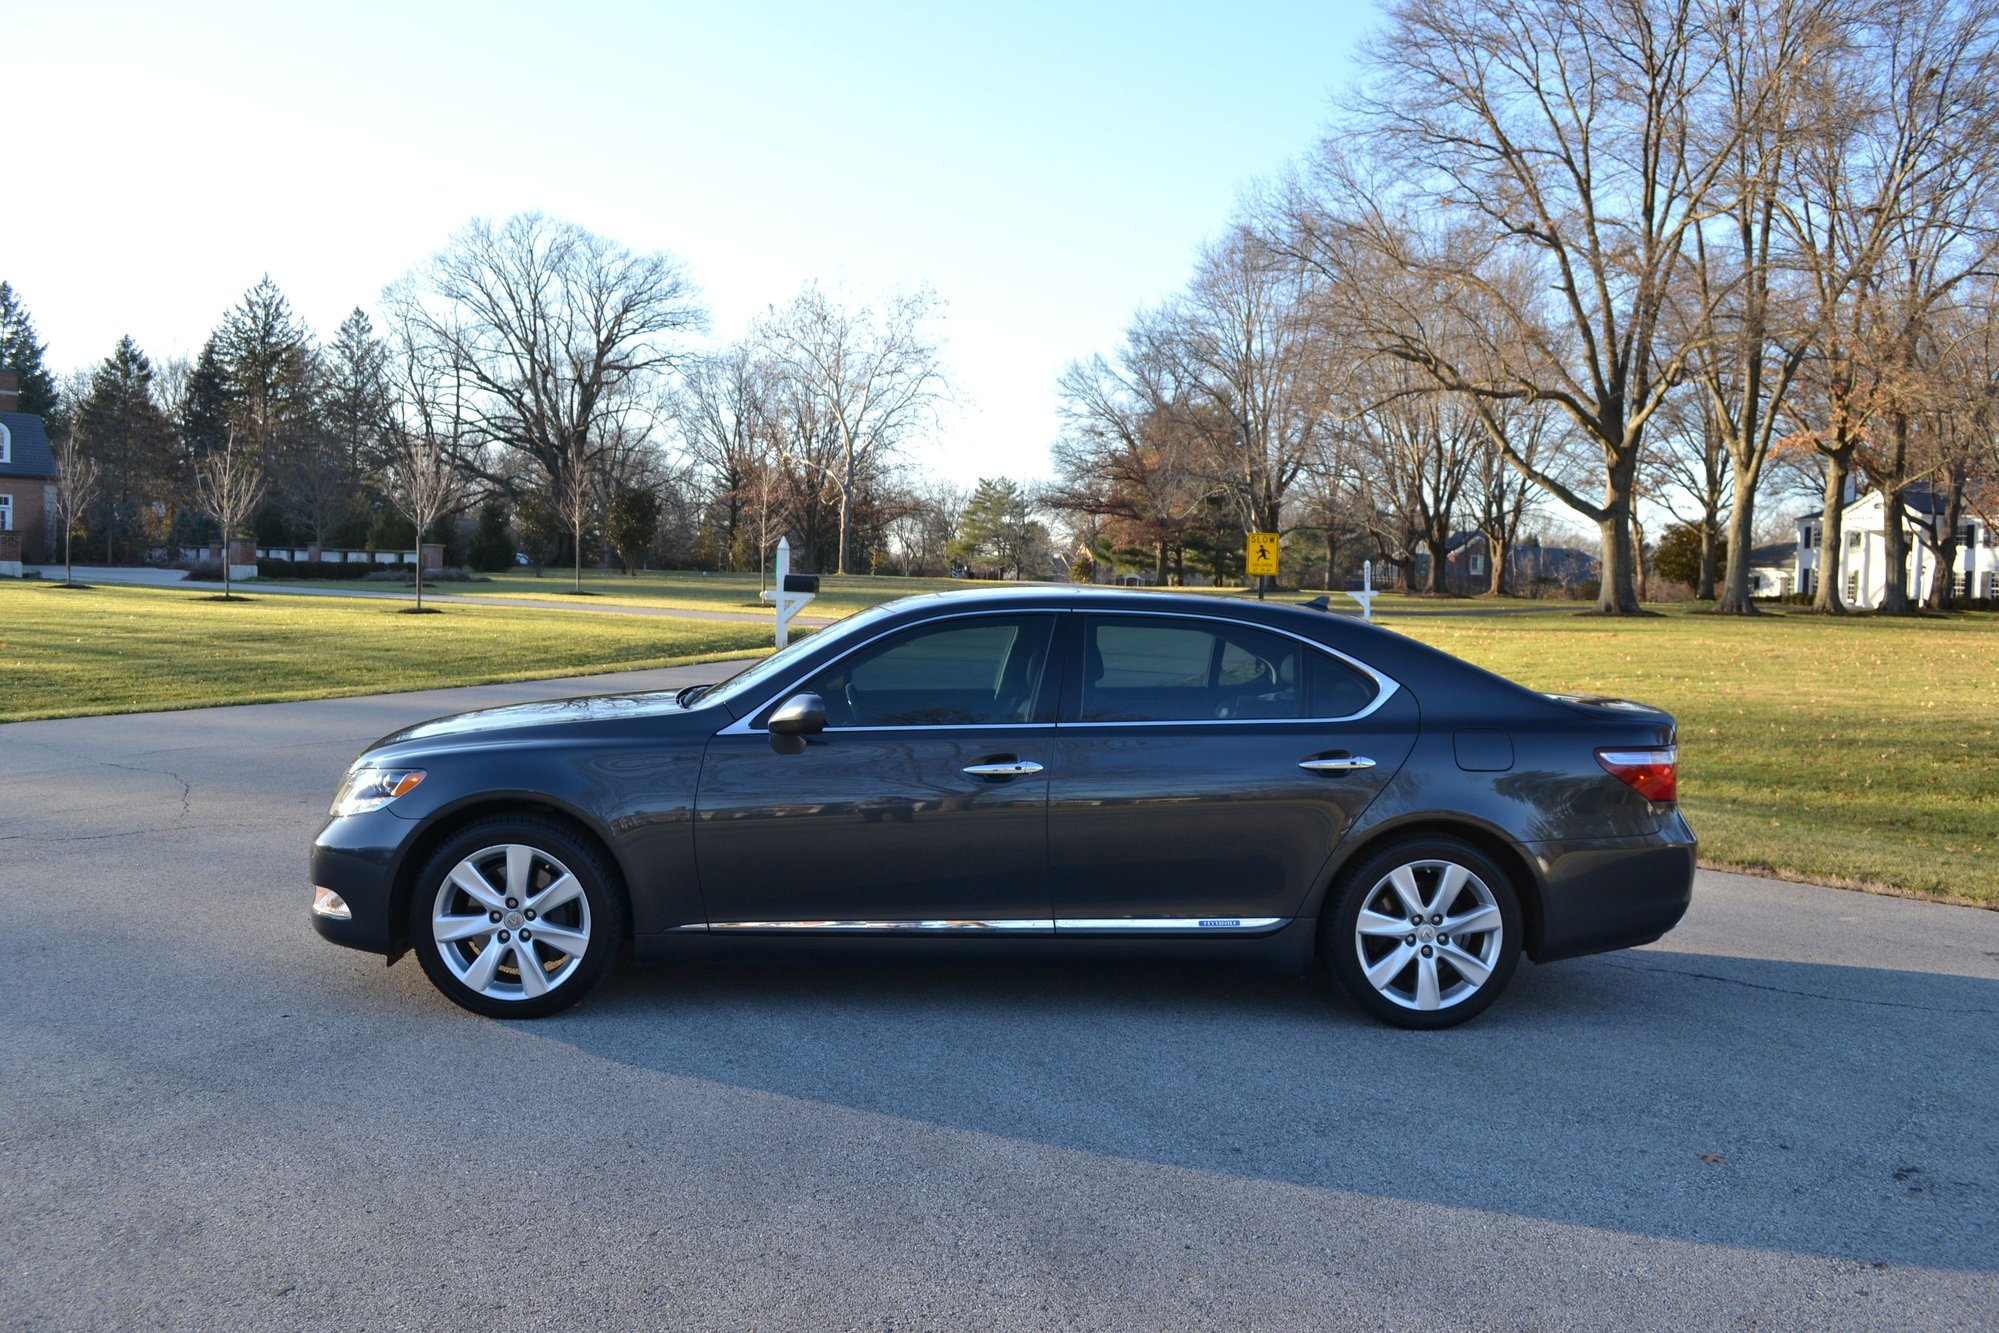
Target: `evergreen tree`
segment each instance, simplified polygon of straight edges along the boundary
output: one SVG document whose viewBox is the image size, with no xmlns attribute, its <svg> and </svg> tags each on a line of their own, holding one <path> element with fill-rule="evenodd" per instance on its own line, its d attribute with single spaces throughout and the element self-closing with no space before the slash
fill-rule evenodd
<svg viewBox="0 0 1999 1333">
<path fill-rule="evenodd" d="M 73 426 L 85 451 L 100 465 L 103 499 L 100 531 L 107 563 L 115 559 L 121 538 L 129 546 L 134 536 L 134 526 L 155 499 L 161 500 L 178 491 L 171 424 L 154 399 L 154 367 L 135 341 L 127 334 L 92 374 L 89 391 L 78 407 Z M 160 514 L 160 530 L 144 536 L 164 541 L 165 513 Z"/>
<path fill-rule="evenodd" d="M 619 485 L 613 493 L 607 513 L 607 536 L 629 575 L 635 574 L 637 565 L 657 533 L 659 524 L 659 497 L 655 491 L 641 486 Z"/>
<path fill-rule="evenodd" d="M 1016 579 L 1022 577 L 1023 569 L 1047 546 L 1046 529 L 1033 518 L 1033 503 L 1025 487 L 1007 478 L 981 479 L 961 514 L 957 538 L 950 543 L 948 553 L 955 558 L 971 561 L 988 560 L 996 563 L 1001 578 L 1011 571 Z"/>
<path fill-rule="evenodd" d="M 49 418 L 58 417 L 59 400 L 56 382 L 44 364 L 45 345 L 38 340 L 29 313 L 9 284 L 0 280 L 0 370 L 15 372 L 19 379 L 19 411 Z"/>
<path fill-rule="evenodd" d="M 239 443 L 247 444 L 268 472 L 298 445 L 311 416 L 316 367 L 308 329 L 296 318 L 278 287 L 265 275 L 226 316 L 213 338 L 231 396 L 231 424 L 237 428 Z"/>
<path fill-rule="evenodd" d="M 478 510 L 477 527 L 468 553 L 468 563 L 472 569 L 484 572 L 506 570 L 513 566 L 513 544 L 508 534 L 506 510 L 503 501 L 496 496 L 483 503 Z"/>
<path fill-rule="evenodd" d="M 190 465 L 224 446 L 235 406 L 216 338 L 211 337 L 204 346 L 188 378 L 182 402 L 178 404 L 179 424 L 184 455 Z"/>
<path fill-rule="evenodd" d="M 332 342 L 321 354 L 322 416 L 332 450 L 340 462 L 343 480 L 351 489 L 360 489 L 364 477 L 379 468 L 385 424 L 390 416 L 387 353 L 375 334 L 369 316 L 357 306 L 340 325 Z"/>
</svg>

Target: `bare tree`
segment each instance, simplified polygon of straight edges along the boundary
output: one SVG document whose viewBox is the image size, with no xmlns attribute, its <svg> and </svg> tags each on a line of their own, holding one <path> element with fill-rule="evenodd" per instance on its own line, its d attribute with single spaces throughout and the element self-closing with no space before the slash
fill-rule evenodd
<svg viewBox="0 0 1999 1333">
<path fill-rule="evenodd" d="M 889 297 L 878 310 L 868 305 L 850 307 L 810 284 L 784 312 L 770 312 L 758 333 L 772 360 L 830 428 L 831 459 L 809 459 L 838 500 L 838 573 L 849 573 L 854 504 L 875 468 L 913 432 L 931 421 L 946 389 L 938 345 L 928 329 L 941 304 L 928 288 Z"/>
<path fill-rule="evenodd" d="M 1108 535 L 1124 546 L 1149 546 L 1155 551 L 1154 585 L 1167 584 L 1169 558 L 1183 549 L 1187 533 L 1197 522 L 1214 487 L 1203 457 L 1203 434 L 1186 405 L 1173 402 L 1153 340 L 1138 333 L 1129 339 L 1116 368 L 1099 356 L 1069 365 L 1058 389 L 1063 430 L 1052 451 L 1059 482 L 1042 499 L 1057 512 L 1091 515 L 1111 521 Z"/>
<path fill-rule="evenodd" d="M 1240 224 L 1203 255 L 1189 290 L 1140 331 L 1169 364 L 1178 391 L 1174 397 L 1205 437 L 1211 471 L 1247 531 L 1283 531 L 1283 508 L 1287 493 L 1313 457 L 1319 433 L 1326 428 L 1330 382 L 1326 370 L 1327 343 L 1314 335 L 1316 275 L 1293 255 L 1271 245 L 1262 233 Z"/>
<path fill-rule="evenodd" d="M 1646 427 L 1685 368 L 1690 349 L 1664 317 L 1694 227 L 1711 211 L 1733 147 L 1726 135 L 1696 137 L 1692 124 L 1712 69 L 1705 11 L 1686 0 L 1529 0 L 1497 6 L 1482 0 L 1400 0 L 1369 49 L 1379 73 L 1357 103 L 1372 169 L 1331 140 L 1321 154 L 1316 205 L 1301 211 L 1303 251 L 1331 270 L 1356 279 L 1355 252 L 1383 257 L 1433 289 L 1425 301 L 1440 308 L 1483 305 L 1504 337 L 1480 346 L 1384 304 L 1368 322 L 1378 347 L 1423 369 L 1439 387 L 1469 394 L 1475 402 L 1545 401 L 1566 411 L 1601 455 L 1602 492 L 1598 502 L 1508 452 L 1507 460 L 1598 525 L 1603 545 L 1602 613 L 1638 613 L 1632 526 L 1637 466 Z"/>
<path fill-rule="evenodd" d="M 457 511 L 464 492 L 463 475 L 458 462 L 463 453 L 465 376 L 456 364 L 440 368 L 419 343 L 419 330 L 405 322 L 397 325 L 398 350 L 390 392 L 390 423 L 381 438 L 384 490 L 397 511 L 414 526 L 416 548 L 415 611 L 423 612 L 424 536 L 441 517 Z"/>
<path fill-rule="evenodd" d="M 1641 467 L 1642 492 L 1680 523 L 1697 531 L 1700 541 L 1700 566 L 1694 594 L 1703 600 L 1715 600 L 1718 556 L 1724 552 L 1722 537 L 1723 515 L 1728 515 L 1731 535 L 1740 527 L 1729 507 L 1731 491 L 1739 500 L 1742 487 L 1731 483 L 1738 475 L 1734 462 L 1738 452 L 1728 440 L 1722 414 L 1728 399 L 1720 393 L 1711 391 L 1670 400 L 1660 417 Z M 1751 461 L 1760 469 L 1768 450 L 1768 440 Z M 1753 540 L 1753 529 L 1729 540 Z M 1726 558 L 1734 565 L 1733 546 L 1726 548 Z"/>
<path fill-rule="evenodd" d="M 1796 427 L 1791 438 L 1816 450 L 1825 466 L 1816 609 L 1833 614 L 1845 609 L 1838 579 L 1848 478 L 1859 466 L 1883 494 L 1887 582 L 1883 611 L 1908 609 L 1903 493 L 1911 481 L 1911 425 L 1931 400 L 1925 345 L 1958 292 L 1991 270 L 1999 245 L 1993 214 L 1999 181 L 1999 101 L 1990 92 L 1999 81 L 1999 6 L 1988 0 L 1933 6 L 1914 0 L 1882 0 L 1856 32 L 1848 57 L 1827 63 L 1813 86 L 1823 130 L 1794 151 L 1787 222 L 1812 306 L 1810 345 L 1799 375 L 1805 395 L 1788 413 Z"/>
<path fill-rule="evenodd" d="M 1814 314 L 1786 279 L 1795 266 L 1785 222 L 1794 157 L 1813 135 L 1823 134 L 1826 108 L 1815 84 L 1845 54 L 1847 25 L 1859 18 L 1862 0 L 1731 0 L 1723 21 L 1711 25 L 1715 67 L 1713 115 L 1695 120 L 1694 133 L 1719 140 L 1726 166 L 1716 188 L 1725 201 L 1693 234 L 1694 253 L 1675 312 L 1690 322 L 1680 333 L 1694 345 L 1688 367 L 1702 397 L 1700 449 L 1677 457 L 1700 460 L 1698 470 L 1675 480 L 1700 482 L 1680 489 L 1701 496 L 1702 574 L 1698 596 L 1713 598 L 1718 486 L 1729 484 L 1727 564 L 1715 610 L 1725 614 L 1755 614 L 1749 586 L 1758 489 L 1807 347 Z"/>
<path fill-rule="evenodd" d="M 267 485 L 264 471 L 253 451 L 239 447 L 235 429 L 227 430 L 222 445 L 197 463 L 193 477 L 198 510 L 215 521 L 221 534 L 225 600 L 232 597 L 229 545 L 264 498 Z"/>
<path fill-rule="evenodd" d="M 705 313 L 681 264 L 666 253 L 636 253 L 574 224 L 527 212 L 498 225 L 477 219 L 451 238 L 446 248 L 385 295 L 396 319 L 414 330 L 425 358 L 464 376 L 466 429 L 459 453 L 462 468 L 517 500 L 532 489 L 574 490 L 567 478 L 576 471 L 592 477 L 612 462 L 604 453 L 631 445 L 630 436 L 614 425 L 634 404 L 649 404 L 661 376 L 687 358 L 682 339 L 705 326 Z"/>
<path fill-rule="evenodd" d="M 53 450 L 56 467 L 56 512 L 63 531 L 65 574 L 64 587 L 78 587 L 74 579 L 72 548 L 76 527 L 97 497 L 101 472 L 98 461 L 86 454 L 83 441 L 84 431 L 72 422 L 70 428 L 61 432 Z"/>
</svg>

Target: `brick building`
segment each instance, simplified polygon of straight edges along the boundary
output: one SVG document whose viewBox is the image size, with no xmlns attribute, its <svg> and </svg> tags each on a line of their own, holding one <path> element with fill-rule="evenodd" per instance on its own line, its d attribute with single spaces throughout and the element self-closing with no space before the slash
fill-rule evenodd
<svg viewBox="0 0 1999 1333">
<path fill-rule="evenodd" d="M 19 412 L 18 375 L 0 370 L 0 567 L 18 575 L 18 562 L 36 562 L 47 558 L 52 546 L 51 527 L 55 510 L 56 464 L 40 416 Z"/>
</svg>

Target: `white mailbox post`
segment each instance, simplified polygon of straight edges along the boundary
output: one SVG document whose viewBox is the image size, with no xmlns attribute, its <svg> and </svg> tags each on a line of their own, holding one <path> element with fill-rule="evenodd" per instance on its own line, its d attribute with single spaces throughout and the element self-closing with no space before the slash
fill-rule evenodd
<svg viewBox="0 0 1999 1333">
<path fill-rule="evenodd" d="M 789 544 L 787 538 L 780 538 L 775 555 L 775 587 L 761 593 L 762 599 L 773 604 L 775 616 L 775 645 L 779 650 L 787 646 L 789 622 L 816 596 L 819 581 L 816 575 L 792 575 L 789 571 Z"/>
<path fill-rule="evenodd" d="M 1359 592 L 1349 592 L 1345 594 L 1360 604 L 1366 621 L 1371 623 L 1371 602 L 1376 595 L 1371 584 L 1371 560 L 1363 563 L 1363 590 Z"/>
</svg>

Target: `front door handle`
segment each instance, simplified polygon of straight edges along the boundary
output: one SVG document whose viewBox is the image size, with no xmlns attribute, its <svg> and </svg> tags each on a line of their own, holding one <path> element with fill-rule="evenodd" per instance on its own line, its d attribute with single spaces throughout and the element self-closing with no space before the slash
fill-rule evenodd
<svg viewBox="0 0 1999 1333">
<path fill-rule="evenodd" d="M 1359 756 L 1343 756 L 1308 759 L 1299 763 L 1300 768 L 1317 773 L 1340 773 L 1367 769 L 1375 766 L 1375 761 L 1371 758 Z"/>
<path fill-rule="evenodd" d="M 1044 768 L 1036 762 L 1024 760 L 1008 760 L 999 762 L 986 762 L 966 766 L 961 770 L 965 775 L 981 778 L 1006 778 L 1039 774 Z"/>
</svg>

